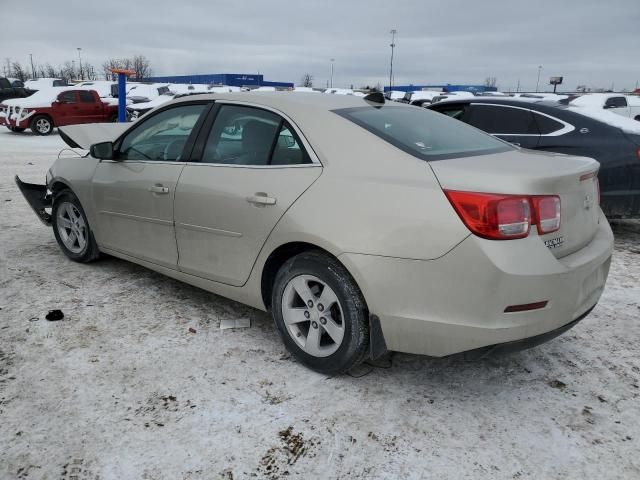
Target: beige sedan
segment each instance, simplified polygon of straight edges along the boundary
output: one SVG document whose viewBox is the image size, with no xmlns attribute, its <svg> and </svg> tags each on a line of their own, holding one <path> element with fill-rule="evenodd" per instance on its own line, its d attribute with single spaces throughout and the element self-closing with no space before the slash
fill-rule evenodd
<svg viewBox="0 0 640 480">
<path fill-rule="evenodd" d="M 286 346 L 303 364 L 322 372 L 340 372 L 389 350 L 439 356 L 465 352 L 477 357 L 493 351 L 533 346 L 570 328 L 595 306 L 604 288 L 612 251 L 612 233 L 598 205 L 597 164 L 593 159 L 530 152 L 514 147 L 453 119 L 421 108 L 385 103 L 381 94 L 363 98 L 283 92 L 191 96 L 172 101 L 129 125 L 91 125 L 62 128 L 61 136 L 72 146 L 92 149 L 84 158 L 59 158 L 48 172 L 46 186 L 16 182 L 42 221 L 51 226 L 62 251 L 75 262 L 95 261 L 102 252 L 131 261 L 180 280 L 271 313 Z"/>
</svg>

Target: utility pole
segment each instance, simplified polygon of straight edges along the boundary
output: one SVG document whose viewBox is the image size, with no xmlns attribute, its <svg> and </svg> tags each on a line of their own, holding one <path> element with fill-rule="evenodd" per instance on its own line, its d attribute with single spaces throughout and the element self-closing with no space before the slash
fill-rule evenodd
<svg viewBox="0 0 640 480">
<path fill-rule="evenodd" d="M 333 88 L 333 84 L 334 68 L 334 63 L 335 59 L 333 58 L 330 59 L 331 65 L 330 83 L 330 87 Z"/>
<path fill-rule="evenodd" d="M 398 30 L 394 29 L 393 28 L 390 32 L 392 36 L 392 41 L 390 45 L 391 49 L 390 66 L 390 73 L 389 88 L 390 92 L 392 90 L 393 78 L 393 62 L 395 43 L 395 36 Z"/>
<path fill-rule="evenodd" d="M 78 54 L 79 60 L 79 69 L 80 79 L 83 80 L 84 80 L 84 78 L 81 60 L 81 47 L 77 47 Z"/>
<path fill-rule="evenodd" d="M 517 84 L 516 92 L 518 93 L 520 88 L 520 79 L 518 79 Z"/>
<path fill-rule="evenodd" d="M 539 90 L 539 87 L 540 75 L 542 67 L 542 65 L 539 65 L 538 68 L 538 74 L 536 86 L 536 94 Z"/>
<path fill-rule="evenodd" d="M 32 71 L 32 79 L 35 79 L 35 73 L 33 61 L 33 54 L 30 53 L 29 56 L 30 56 L 30 60 Z"/>
</svg>

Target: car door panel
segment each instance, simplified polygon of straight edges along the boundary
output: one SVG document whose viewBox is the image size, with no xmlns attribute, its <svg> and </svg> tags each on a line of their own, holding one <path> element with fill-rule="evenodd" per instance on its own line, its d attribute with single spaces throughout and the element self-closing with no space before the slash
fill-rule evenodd
<svg viewBox="0 0 640 480">
<path fill-rule="evenodd" d="M 124 162 L 103 160 L 98 164 L 93 180 L 93 192 L 98 220 L 97 231 L 101 246 L 122 252 L 147 261 L 172 268 L 177 268 L 177 250 L 173 222 L 173 205 L 177 181 L 185 164 L 174 162 L 169 163 L 137 161 L 128 161 Z"/>
<path fill-rule="evenodd" d="M 315 164 L 295 167 L 266 167 L 262 168 L 205 164 L 188 164 L 182 173 L 175 197 L 175 215 L 176 235 L 179 247 L 179 269 L 183 272 L 231 285 L 239 286 L 245 283 L 262 246 L 280 218 L 293 203 L 321 174 L 321 167 Z"/>
<path fill-rule="evenodd" d="M 78 91 L 66 91 L 58 95 L 57 101 L 52 104 L 52 108 L 54 119 L 54 123 L 58 126 L 72 125 L 73 124 L 80 123 L 79 120 Z"/>
<path fill-rule="evenodd" d="M 198 102 L 191 104 L 183 104 L 163 109 L 135 126 L 116 143 L 116 160 L 100 160 L 94 174 L 92 185 L 94 207 L 98 220 L 97 239 L 101 247 L 112 249 L 162 266 L 177 269 L 178 255 L 174 224 L 174 201 L 177 183 L 185 165 L 182 155 L 187 155 L 199 130 L 204 113 L 209 107 L 209 103 Z"/>
</svg>

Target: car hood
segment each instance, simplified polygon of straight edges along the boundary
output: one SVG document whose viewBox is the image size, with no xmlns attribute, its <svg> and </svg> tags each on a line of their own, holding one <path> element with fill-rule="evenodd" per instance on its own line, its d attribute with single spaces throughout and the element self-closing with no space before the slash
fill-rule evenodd
<svg viewBox="0 0 640 480">
<path fill-rule="evenodd" d="M 89 149 L 91 145 L 98 143 L 110 141 L 114 141 L 132 124 L 128 123 L 96 123 L 92 124 L 87 124 L 63 126 L 59 128 L 60 135 L 67 145 L 73 148 Z"/>
</svg>

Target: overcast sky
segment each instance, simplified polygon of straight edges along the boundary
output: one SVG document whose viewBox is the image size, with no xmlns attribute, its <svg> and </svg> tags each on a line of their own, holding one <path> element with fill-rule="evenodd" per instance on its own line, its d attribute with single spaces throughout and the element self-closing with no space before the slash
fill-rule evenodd
<svg viewBox="0 0 640 480">
<path fill-rule="evenodd" d="M 594 87 L 634 88 L 640 77 L 640 0 L 586 0 L 488 1 L 456 0 L 438 1 L 416 0 L 357 1 L 275 0 L 182 0 L 133 0 L 29 1 L 0 0 L 0 58 L 18 60 L 27 65 L 32 52 L 36 63 L 60 64 L 77 58 L 77 47 L 81 47 L 83 59 L 98 67 L 108 58 L 144 54 L 150 59 L 155 75 L 202 73 L 262 73 L 267 80 L 298 82 L 304 73 L 313 74 L 315 86 L 325 86 L 330 74 L 330 59 L 335 58 L 334 86 L 389 84 L 390 29 L 397 29 L 394 69 L 394 84 L 483 83 L 486 77 L 496 77 L 500 89 L 514 89 L 519 79 L 522 89 L 535 89 L 538 67 L 542 64 L 541 85 L 554 75 L 565 76 L 564 88 L 573 89 L 582 83 Z"/>
</svg>

